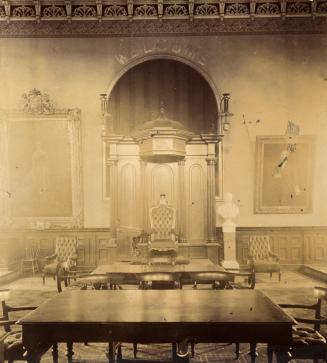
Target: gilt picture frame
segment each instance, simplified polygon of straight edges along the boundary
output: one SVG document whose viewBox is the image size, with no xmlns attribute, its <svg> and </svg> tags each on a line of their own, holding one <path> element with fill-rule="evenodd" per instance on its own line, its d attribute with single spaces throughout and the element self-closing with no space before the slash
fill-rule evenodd
<svg viewBox="0 0 327 363">
<path fill-rule="evenodd" d="M 38 229 L 61 228 L 75 228 L 82 227 L 83 223 L 81 139 L 81 114 L 79 109 L 56 109 L 52 104 L 48 96 L 35 89 L 22 96 L 24 101 L 21 109 L 8 111 L 2 110 L 0 114 L 0 165 L 0 195 L 2 208 L 0 210 L 0 227 L 5 228 L 21 228 Z"/>
<path fill-rule="evenodd" d="M 299 136 L 257 136 L 256 143 L 256 171 L 255 192 L 254 209 L 255 213 L 273 214 L 284 213 L 296 213 L 300 214 L 312 212 L 312 182 L 314 159 L 314 137 L 309 135 Z"/>
</svg>

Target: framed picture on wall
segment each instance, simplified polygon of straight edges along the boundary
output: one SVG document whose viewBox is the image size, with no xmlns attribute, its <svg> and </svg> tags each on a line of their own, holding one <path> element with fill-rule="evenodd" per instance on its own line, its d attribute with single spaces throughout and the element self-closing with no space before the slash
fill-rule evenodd
<svg viewBox="0 0 327 363">
<path fill-rule="evenodd" d="M 23 96 L 23 102 L 22 109 L 17 111 L 2 112 L 0 118 L 0 136 L 1 140 L 0 161 L 0 182 L 2 207 L 0 211 L 0 223 L 2 227 L 17 227 L 43 229 L 48 228 L 81 227 L 83 219 L 82 198 L 82 178 L 80 121 L 80 113 L 79 109 L 65 110 L 55 109 L 48 96 L 35 89 Z"/>
<path fill-rule="evenodd" d="M 313 136 L 258 136 L 256 142 L 256 172 L 255 195 L 255 213 L 265 213 L 269 214 L 282 213 L 310 213 L 312 210 L 312 178 L 314 159 L 313 148 L 314 144 L 314 140 Z"/>
</svg>

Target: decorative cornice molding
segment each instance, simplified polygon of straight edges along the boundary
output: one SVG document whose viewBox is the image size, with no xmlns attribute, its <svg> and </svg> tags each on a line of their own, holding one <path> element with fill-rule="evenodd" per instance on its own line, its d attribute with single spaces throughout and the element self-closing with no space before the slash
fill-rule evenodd
<svg viewBox="0 0 327 363">
<path fill-rule="evenodd" d="M 35 23 L 37 22 L 18 21 L 6 23 L 7 22 L 0 22 L 0 37 L 4 38 L 17 37 L 82 37 L 86 36 L 95 37 L 107 36 L 118 37 L 134 35 L 132 36 L 185 35 L 207 35 L 230 34 L 250 34 L 255 33 L 259 34 L 276 33 L 309 33 L 322 34 L 327 32 L 327 17 L 321 17 L 313 19 L 310 17 L 283 18 L 259 18 L 252 20 L 250 18 L 234 19 L 229 18 L 222 21 L 217 21 L 217 19 L 207 19 L 190 21 L 173 19 L 165 21 L 151 20 L 143 20 L 130 22 L 126 21 L 101 22 L 95 21 L 66 22 L 54 21 Z"/>
<path fill-rule="evenodd" d="M 205 35 L 243 33 L 327 33 L 327 0 L 245 0 L 241 3 L 235 0 L 178 0 L 130 0 L 126 1 L 120 0 L 58 0 L 26 0 L 22 1 L 14 0 L 0 0 L 0 37 L 68 37 L 91 36 L 126 36 L 133 35 L 137 36 L 166 35 Z"/>
</svg>

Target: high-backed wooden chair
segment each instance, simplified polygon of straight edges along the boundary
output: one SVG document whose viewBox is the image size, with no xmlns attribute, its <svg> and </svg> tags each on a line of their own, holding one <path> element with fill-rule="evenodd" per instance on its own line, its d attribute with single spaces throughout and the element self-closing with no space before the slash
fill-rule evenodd
<svg viewBox="0 0 327 363">
<path fill-rule="evenodd" d="M 21 271 L 22 273 L 27 270 L 32 270 L 34 276 L 35 272 L 39 272 L 39 261 L 38 261 L 40 250 L 38 245 L 34 243 L 31 244 L 25 248 L 25 255 L 21 262 Z"/>
<path fill-rule="evenodd" d="M 292 359 L 310 359 L 315 363 L 317 363 L 319 359 L 327 361 L 327 349 L 326 336 L 320 330 L 321 325 L 327 325 L 327 317 L 321 316 L 321 306 L 323 301 L 327 301 L 327 288 L 323 287 L 314 287 L 314 295 L 317 299 L 316 303 L 311 305 L 299 304 L 280 304 L 280 307 L 287 309 L 301 309 L 304 313 L 305 309 L 311 311 L 315 318 L 305 318 L 294 316 L 296 323 L 297 324 L 293 326 L 292 339 L 289 352 L 289 361 Z M 279 349 L 279 346 L 275 345 L 268 345 L 267 351 L 268 357 L 268 363 L 273 363 L 273 353 Z M 305 326 L 301 324 L 306 324 Z"/>
<path fill-rule="evenodd" d="M 45 283 L 45 279 L 46 275 L 51 275 L 54 279 L 60 271 L 64 274 L 68 273 L 74 270 L 76 266 L 77 262 L 77 246 L 78 248 L 77 238 L 74 236 L 60 236 L 56 238 L 55 254 L 45 257 L 46 263 L 43 269 L 43 283 Z"/>
<path fill-rule="evenodd" d="M 255 235 L 250 237 L 248 245 L 249 254 L 248 255 L 248 262 L 251 268 L 256 273 L 264 272 L 269 273 L 271 277 L 273 272 L 277 272 L 279 277 L 279 282 L 281 278 L 281 273 L 279 261 L 278 256 L 271 251 L 269 237 L 268 235 Z"/>
<path fill-rule="evenodd" d="M 148 249 L 149 247 L 149 264 L 174 264 L 177 256 L 178 243 L 176 234 L 174 229 L 176 220 L 176 209 L 166 203 L 165 195 L 161 195 L 158 205 L 151 208 L 149 212 L 150 226 L 151 228 Z"/>
</svg>

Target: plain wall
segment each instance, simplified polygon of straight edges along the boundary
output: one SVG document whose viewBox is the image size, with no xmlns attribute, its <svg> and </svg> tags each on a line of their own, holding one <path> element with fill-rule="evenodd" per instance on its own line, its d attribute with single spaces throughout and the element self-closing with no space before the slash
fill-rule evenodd
<svg viewBox="0 0 327 363">
<path fill-rule="evenodd" d="M 99 94 L 107 91 L 130 61 L 155 54 L 179 56 L 202 70 L 220 93 L 231 92 L 230 110 L 233 114 L 231 129 L 224 138 L 224 172 L 223 176 L 224 190 L 232 192 L 240 208 L 240 214 L 236 221 L 239 226 L 326 226 L 327 214 L 327 163 L 326 159 L 327 119 L 327 38 L 322 35 L 233 35 L 229 36 L 150 38 L 102 38 L 0 39 L 0 108 L 10 109 L 17 108 L 22 94 L 34 88 L 47 92 L 59 108 L 80 108 L 82 113 L 84 193 L 84 215 L 85 227 L 110 227 L 110 202 L 103 199 L 102 153 L 100 105 Z M 256 135 L 284 135 L 288 120 L 300 125 L 302 135 L 315 135 L 315 157 L 313 161 L 313 212 L 308 214 L 254 214 L 255 150 Z M 217 217 L 217 225 L 221 224 Z"/>
</svg>

